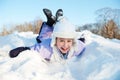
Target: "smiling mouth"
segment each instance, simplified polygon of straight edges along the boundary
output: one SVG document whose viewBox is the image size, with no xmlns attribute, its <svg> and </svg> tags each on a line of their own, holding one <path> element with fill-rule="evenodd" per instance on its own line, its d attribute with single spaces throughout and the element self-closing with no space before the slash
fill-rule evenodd
<svg viewBox="0 0 120 80">
<path fill-rule="evenodd" d="M 64 51 L 65 51 L 69 48 L 64 49 L 66 48 L 60 48 Z"/>
</svg>

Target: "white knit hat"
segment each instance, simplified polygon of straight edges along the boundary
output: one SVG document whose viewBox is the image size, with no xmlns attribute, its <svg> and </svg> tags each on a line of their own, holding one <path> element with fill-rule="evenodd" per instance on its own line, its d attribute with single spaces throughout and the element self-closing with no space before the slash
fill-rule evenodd
<svg viewBox="0 0 120 80">
<path fill-rule="evenodd" d="M 52 35 L 52 39 L 51 46 L 53 47 L 54 46 L 56 37 L 65 38 L 71 38 L 76 39 L 77 37 L 78 36 L 76 31 L 75 30 L 75 26 L 68 21 L 67 18 L 66 18 L 62 16 L 63 17 L 59 17 L 58 22 L 56 22 L 55 26 L 54 24 L 54 29 Z"/>
</svg>

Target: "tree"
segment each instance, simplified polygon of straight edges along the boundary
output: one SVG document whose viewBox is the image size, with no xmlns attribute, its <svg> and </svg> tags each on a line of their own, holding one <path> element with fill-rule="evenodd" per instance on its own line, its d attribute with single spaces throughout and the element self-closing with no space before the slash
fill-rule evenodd
<svg viewBox="0 0 120 80">
<path fill-rule="evenodd" d="M 109 20 L 106 25 L 103 26 L 101 30 L 101 35 L 105 37 L 106 38 L 110 38 L 111 39 L 116 37 L 114 36 L 118 33 L 117 32 L 118 27 L 117 27 L 115 22 L 113 20 Z"/>
<path fill-rule="evenodd" d="M 112 10 L 112 9 L 107 7 L 105 8 L 103 8 L 96 11 L 97 16 L 96 21 L 97 19 L 97 23 L 99 23 L 101 27 L 105 25 L 106 25 L 107 21 L 112 18 L 110 18 L 111 16 L 110 17 Z"/>
<path fill-rule="evenodd" d="M 33 28 L 34 26 L 34 31 L 33 32 L 37 34 L 38 34 L 40 29 L 43 22 L 41 19 L 38 19 L 34 21 L 34 25 Z"/>
<path fill-rule="evenodd" d="M 4 27 L 0 35 L 4 36 L 5 35 L 9 33 L 7 29 Z"/>
<path fill-rule="evenodd" d="M 101 29 L 100 33 L 101 35 L 107 38 L 115 38 L 120 39 L 120 33 L 119 35 L 120 28 L 119 30 L 120 26 L 120 9 L 114 9 L 107 7 L 105 8 L 103 8 L 96 11 L 97 17 L 96 19 L 98 24 L 100 25 L 100 31 Z"/>
</svg>

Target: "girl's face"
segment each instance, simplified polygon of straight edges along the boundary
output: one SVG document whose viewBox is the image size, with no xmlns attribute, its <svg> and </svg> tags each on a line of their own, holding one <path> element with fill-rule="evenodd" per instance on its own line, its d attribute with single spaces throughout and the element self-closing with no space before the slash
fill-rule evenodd
<svg viewBox="0 0 120 80">
<path fill-rule="evenodd" d="M 73 45 L 73 39 L 69 38 L 56 38 L 56 47 L 64 54 L 68 52 Z"/>
</svg>

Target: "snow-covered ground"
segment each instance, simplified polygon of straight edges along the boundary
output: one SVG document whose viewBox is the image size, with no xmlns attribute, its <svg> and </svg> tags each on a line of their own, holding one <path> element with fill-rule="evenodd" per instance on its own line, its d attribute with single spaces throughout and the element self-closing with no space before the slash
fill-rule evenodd
<svg viewBox="0 0 120 80">
<path fill-rule="evenodd" d="M 36 43 L 36 41 L 35 39 L 37 35 L 36 35 L 31 32 L 22 32 L 20 33 L 16 32 L 10 35 L 0 37 L 0 80 L 120 80 L 120 40 L 115 39 L 109 40 L 111 39 L 106 39 L 102 37 L 91 33 L 92 32 L 86 31 L 81 32 L 85 34 L 86 42 L 86 49 L 82 55 L 78 58 L 73 58 L 70 60 L 66 61 L 66 62 L 64 65 L 59 63 L 49 63 L 43 62 L 43 61 L 39 54 L 33 51 L 23 51 L 18 57 L 14 58 L 9 58 L 8 52 L 12 49 L 17 47 L 20 46 L 30 46 Z"/>
</svg>

